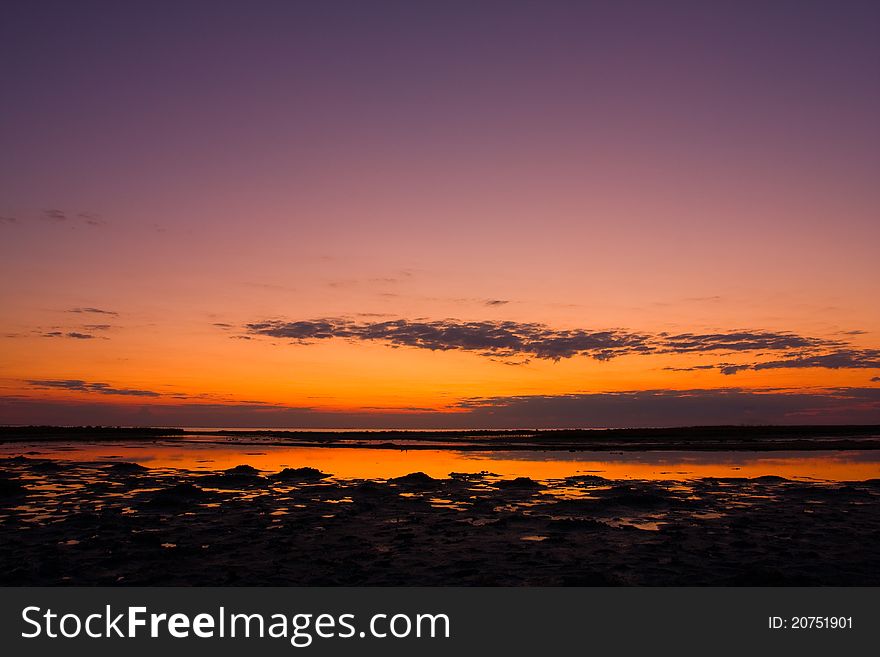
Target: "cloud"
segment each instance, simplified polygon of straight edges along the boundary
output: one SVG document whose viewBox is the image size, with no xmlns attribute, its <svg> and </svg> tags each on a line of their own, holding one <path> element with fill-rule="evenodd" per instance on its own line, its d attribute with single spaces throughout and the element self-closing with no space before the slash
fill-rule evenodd
<svg viewBox="0 0 880 657">
<path fill-rule="evenodd" d="M 95 382 L 88 382 L 81 380 L 70 379 L 68 380 L 29 380 L 25 383 L 35 388 L 50 389 L 58 389 L 72 391 L 94 393 L 109 395 L 115 395 L 145 397 L 160 397 L 161 393 L 149 390 L 132 389 L 124 388 L 114 388 L 109 383 Z"/>
<path fill-rule="evenodd" d="M 271 283 L 259 282 L 249 282 L 247 281 L 242 283 L 243 286 L 252 287 L 263 289 L 288 292 L 295 291 L 295 287 Z"/>
<path fill-rule="evenodd" d="M 77 214 L 77 218 L 81 220 L 88 225 L 93 226 L 101 226 L 106 225 L 107 222 L 99 215 L 94 213 L 85 212 L 81 212 Z"/>
<path fill-rule="evenodd" d="M 18 223 L 18 219 L 16 217 L 8 216 L 0 216 L 0 224 L 7 223 L 9 224 Z"/>
<path fill-rule="evenodd" d="M 336 338 L 385 342 L 394 346 L 405 346 L 431 350 L 460 350 L 495 356 L 512 356 L 519 355 L 556 360 L 577 355 L 588 355 L 601 360 L 644 349 L 649 336 L 615 331 L 553 330 L 543 325 L 492 321 L 462 322 L 456 320 L 428 321 L 398 320 L 358 323 L 343 319 L 320 319 L 293 322 L 267 321 L 246 324 L 245 329 L 249 334 L 306 342 L 323 339 Z"/>
<path fill-rule="evenodd" d="M 484 303 L 488 306 L 496 306 L 505 305 L 511 302 L 509 300 L 493 299 L 487 299 Z"/>
<path fill-rule="evenodd" d="M 758 371 L 772 369 L 791 369 L 812 368 L 835 369 L 880 369 L 880 350 L 872 349 L 836 349 L 826 353 L 797 355 L 784 359 L 742 364 L 728 364 L 724 363 L 713 366 L 719 370 L 722 374 L 731 375 L 744 370 Z"/>
<path fill-rule="evenodd" d="M 876 376 L 871 378 L 871 382 L 880 382 L 880 376 Z"/>
<path fill-rule="evenodd" d="M 326 286 L 332 288 L 347 288 L 354 287 L 359 285 L 359 281 L 355 279 L 347 279 L 343 280 L 333 280 L 326 282 Z"/>
<path fill-rule="evenodd" d="M 105 315 L 118 316 L 118 312 L 92 307 L 78 307 L 67 310 L 67 312 L 73 313 L 86 314 L 101 314 Z"/>
<path fill-rule="evenodd" d="M 68 218 L 67 214 L 64 211 L 56 209 L 49 209 L 44 211 L 42 215 L 45 220 L 55 222 L 65 222 Z"/>
<path fill-rule="evenodd" d="M 411 320 L 402 319 L 372 322 L 356 322 L 341 317 L 296 321 L 269 320 L 245 324 L 245 332 L 251 335 L 291 340 L 303 344 L 332 338 L 383 342 L 392 346 L 444 351 L 457 350 L 474 352 L 484 356 L 509 358 L 520 357 L 556 360 L 585 356 L 604 361 L 630 354 L 679 354 L 773 352 L 792 357 L 766 363 L 704 365 L 681 369 L 717 369 L 727 375 L 743 369 L 764 369 L 789 366 L 845 367 L 845 352 L 840 341 L 801 336 L 794 333 L 757 330 L 707 333 L 653 334 L 622 330 L 554 329 L 543 324 L 507 321 Z M 860 357 L 851 357 L 849 363 L 868 362 L 865 355 L 871 350 L 863 350 Z"/>
<path fill-rule="evenodd" d="M 723 375 L 732 375 L 742 370 L 751 369 L 751 365 L 737 364 L 720 364 L 716 366 Z"/>
<path fill-rule="evenodd" d="M 252 323 L 245 325 L 246 330 L 254 334 L 280 338 L 287 338 L 298 340 L 319 339 L 336 337 L 340 335 L 341 326 L 346 322 L 342 320 L 311 320 L 307 321 L 288 322 L 271 321 Z"/>
<path fill-rule="evenodd" d="M 50 331 L 43 334 L 43 337 L 54 338 L 64 337 L 73 339 L 84 340 L 94 339 L 97 337 L 90 334 L 73 331 L 65 333 L 61 331 Z"/>
<path fill-rule="evenodd" d="M 690 297 L 684 300 L 688 302 L 702 303 L 713 302 L 711 303 L 722 301 L 723 297 L 719 295 L 710 295 L 712 296 Z"/>
<path fill-rule="evenodd" d="M 811 368 L 834 369 L 880 369 L 880 350 L 872 349 L 850 349 L 838 348 L 825 353 L 793 355 L 787 358 L 768 361 L 736 364 L 732 363 L 724 363 L 701 365 L 686 367 L 668 367 L 664 370 L 677 371 L 717 370 L 726 375 L 732 375 L 745 370 L 758 371 L 772 369 L 794 369 Z"/>
<path fill-rule="evenodd" d="M 661 352 L 672 353 L 684 353 L 714 351 L 718 350 L 731 351 L 788 350 L 823 347 L 838 343 L 828 340 L 804 337 L 787 332 L 749 331 L 737 331 L 739 332 L 700 334 L 686 333 L 675 335 L 659 334 L 662 339 L 659 348 Z"/>
<path fill-rule="evenodd" d="M 655 390 L 544 396 L 521 396 L 473 398 L 459 402 L 458 407 L 467 411 L 474 426 L 533 427 L 635 427 L 734 424 L 789 424 L 834 422 L 855 423 L 874 423 L 880 421 L 880 388 L 833 389 L 828 391 L 802 392 L 724 388 L 725 389 Z"/>
<path fill-rule="evenodd" d="M 59 209 L 47 209 L 42 212 L 42 220 L 58 224 L 65 223 L 73 223 L 77 222 L 96 227 L 108 224 L 99 214 L 91 212 L 69 212 Z"/>
<path fill-rule="evenodd" d="M 845 369 L 880 368 L 880 350 L 874 349 L 842 349 L 824 354 L 798 357 L 785 360 L 780 360 L 753 364 L 751 368 L 755 370 L 785 368 L 812 368 Z"/>
</svg>

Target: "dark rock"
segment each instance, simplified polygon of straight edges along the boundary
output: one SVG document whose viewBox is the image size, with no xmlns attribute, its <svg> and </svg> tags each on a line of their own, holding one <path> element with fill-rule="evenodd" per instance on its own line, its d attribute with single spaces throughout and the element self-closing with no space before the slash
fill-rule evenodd
<svg viewBox="0 0 880 657">
<path fill-rule="evenodd" d="M 608 481 L 608 480 L 601 476 L 595 475 L 577 475 L 575 476 L 566 477 L 565 481 L 569 483 L 600 483 Z"/>
<path fill-rule="evenodd" d="M 244 464 L 245 465 L 238 465 L 228 469 L 224 471 L 228 474 L 256 475 L 259 475 L 260 471 L 252 466 Z"/>
<path fill-rule="evenodd" d="M 518 477 L 512 480 L 502 480 L 496 483 L 499 488 L 511 490 L 538 490 L 545 487 L 541 484 L 528 477 Z"/>
<path fill-rule="evenodd" d="M 320 470 L 310 467 L 303 467 L 299 468 L 284 468 L 282 471 L 268 476 L 270 479 L 278 481 L 317 481 L 333 476 L 330 474 L 321 472 Z"/>
<path fill-rule="evenodd" d="M 438 481 L 425 473 L 420 471 L 418 472 L 410 473 L 400 477 L 389 479 L 388 482 L 400 485 L 423 485 L 436 483 Z"/>
<path fill-rule="evenodd" d="M 130 462 L 116 462 L 107 469 L 113 473 L 125 474 L 145 472 L 149 469 L 137 463 Z"/>
<path fill-rule="evenodd" d="M 27 493 L 27 489 L 16 481 L 4 477 L 0 477 L 0 497 L 13 497 L 23 495 Z"/>
<path fill-rule="evenodd" d="M 478 473 L 465 473 L 453 472 L 448 474 L 451 479 L 463 481 L 479 481 L 491 476 L 499 476 L 495 474 L 487 471 L 481 471 Z"/>
<path fill-rule="evenodd" d="M 149 502 L 150 505 L 160 507 L 170 507 L 183 506 L 206 501 L 210 496 L 200 488 L 190 483 L 182 483 L 159 491 L 153 494 Z"/>
</svg>

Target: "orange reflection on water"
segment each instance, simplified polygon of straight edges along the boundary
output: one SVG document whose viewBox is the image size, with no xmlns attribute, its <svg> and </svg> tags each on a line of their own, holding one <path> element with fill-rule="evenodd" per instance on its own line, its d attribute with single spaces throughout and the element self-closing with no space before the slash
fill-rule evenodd
<svg viewBox="0 0 880 657">
<path fill-rule="evenodd" d="M 753 477 L 769 475 L 842 481 L 880 478 L 880 453 L 868 451 L 776 452 L 690 452 L 683 451 L 621 452 L 476 451 L 458 451 L 447 449 L 408 450 L 347 447 L 303 447 L 236 445 L 170 441 L 145 444 L 119 443 L 90 444 L 72 443 L 57 444 L 47 448 L 46 444 L 8 444 L 0 447 L 0 453 L 10 456 L 21 454 L 33 457 L 81 461 L 133 461 L 152 468 L 175 468 L 201 471 L 220 470 L 243 464 L 272 472 L 288 467 L 312 466 L 341 478 L 391 478 L 420 470 L 434 477 L 445 477 L 451 472 L 471 472 L 488 471 L 506 477 L 526 476 L 536 479 L 551 479 L 583 474 L 595 474 L 611 479 L 679 479 L 709 477 Z"/>
</svg>

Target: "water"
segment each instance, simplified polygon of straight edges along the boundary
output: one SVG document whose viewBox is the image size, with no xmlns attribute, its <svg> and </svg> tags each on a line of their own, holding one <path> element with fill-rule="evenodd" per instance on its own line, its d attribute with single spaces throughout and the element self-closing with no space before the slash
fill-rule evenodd
<svg viewBox="0 0 880 657">
<path fill-rule="evenodd" d="M 636 452 L 519 450 L 515 451 L 344 447 L 296 447 L 266 444 L 240 444 L 202 438 L 147 441 L 105 441 L 94 443 L 76 441 L 7 443 L 0 446 L 0 456 L 23 456 L 79 461 L 129 461 L 153 468 L 176 468 L 205 472 L 246 464 L 271 472 L 287 467 L 311 466 L 341 478 L 383 479 L 421 471 L 433 477 L 445 477 L 452 472 L 490 472 L 507 478 L 523 476 L 535 479 L 553 479 L 582 474 L 592 474 L 611 479 L 679 480 L 707 477 L 751 477 L 774 475 L 793 479 L 847 481 L 880 478 L 880 450 L 757 452 L 735 451 L 650 451 Z"/>
</svg>

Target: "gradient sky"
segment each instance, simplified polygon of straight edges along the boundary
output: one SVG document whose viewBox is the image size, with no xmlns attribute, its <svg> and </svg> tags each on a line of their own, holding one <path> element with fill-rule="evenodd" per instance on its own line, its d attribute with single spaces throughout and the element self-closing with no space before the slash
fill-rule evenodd
<svg viewBox="0 0 880 657">
<path fill-rule="evenodd" d="M 880 422 L 880 5 L 875 2 L 45 2 L 4 2 L 0 20 L 0 308 L 0 422 L 336 427 L 621 426 L 747 422 Z"/>
</svg>

